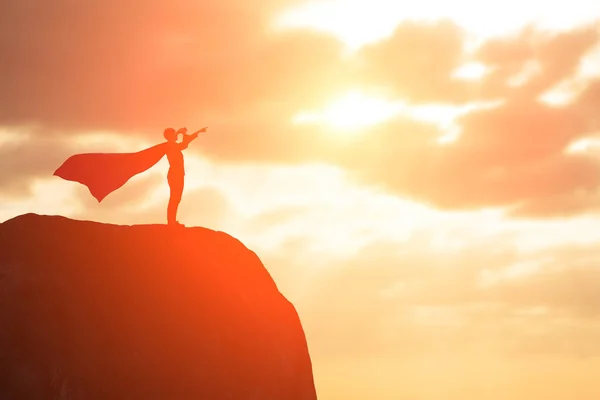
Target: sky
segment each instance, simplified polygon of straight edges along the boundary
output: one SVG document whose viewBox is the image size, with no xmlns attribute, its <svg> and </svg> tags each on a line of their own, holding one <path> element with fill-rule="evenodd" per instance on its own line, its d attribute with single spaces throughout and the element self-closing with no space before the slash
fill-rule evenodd
<svg viewBox="0 0 600 400">
<path fill-rule="evenodd" d="M 600 399 L 600 254 L 600 35 L 600 1 L 580 0 L 566 2 L 433 0 L 413 2 L 378 0 L 175 0 L 117 1 L 20 0 L 0 3 L 0 222 L 28 211 L 122 224 L 165 223 L 168 194 L 166 158 L 98 204 L 85 187 L 51 175 L 69 155 L 88 152 L 133 152 L 160 142 L 165 127 L 210 128 L 186 150 L 186 187 L 179 213 L 180 222 L 228 232 L 257 253 L 286 297 L 295 304 L 307 334 L 319 400 L 585 399 Z"/>
</svg>

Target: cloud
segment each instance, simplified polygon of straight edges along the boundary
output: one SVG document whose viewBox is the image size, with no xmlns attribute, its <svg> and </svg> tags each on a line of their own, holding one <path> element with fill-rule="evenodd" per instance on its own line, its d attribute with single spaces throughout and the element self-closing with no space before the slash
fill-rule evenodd
<svg viewBox="0 0 600 400">
<path fill-rule="evenodd" d="M 195 2 L 178 0 L 165 7 L 162 1 L 128 2 L 105 1 L 74 5 L 64 0 L 49 3 L 26 0 L 0 5 L 0 34 L 11 39 L 3 41 L 0 48 L 6 62 L 0 63 L 0 86 L 6 89 L 0 100 L 0 124 L 7 126 L 34 123 L 43 128 L 44 135 L 106 129 L 159 141 L 165 125 L 210 126 L 209 134 L 202 137 L 202 145 L 191 148 L 220 163 L 255 163 L 276 164 L 327 163 L 343 167 L 361 183 L 386 188 L 389 192 L 446 209 L 514 207 L 516 216 L 539 216 L 571 214 L 595 209 L 593 192 L 598 184 L 598 162 L 588 157 L 563 154 L 570 143 L 599 128 L 595 109 L 598 83 L 590 84 L 574 102 L 560 107 L 546 105 L 537 98 L 576 73 L 581 59 L 599 42 L 597 29 L 587 26 L 558 34 L 527 28 L 515 35 L 488 40 L 475 53 L 466 53 L 464 29 L 447 20 L 429 24 L 403 22 L 391 37 L 363 48 L 353 56 L 345 55 L 342 43 L 331 36 L 307 30 L 271 31 L 271 19 L 281 10 L 294 5 L 295 1 L 261 0 L 250 5 L 233 1 Z M 375 127 L 357 128 L 350 139 L 333 135 L 328 126 L 297 126 L 291 120 L 299 110 L 320 108 L 349 88 L 384 88 L 391 98 L 421 105 L 441 104 L 458 105 L 484 100 L 503 100 L 497 108 L 475 110 L 454 121 L 461 134 L 455 142 L 440 147 L 436 140 L 447 132 L 441 127 L 401 117 Z M 453 72 L 466 62 L 480 62 L 492 71 L 478 80 L 454 79 Z"/>
<path fill-rule="evenodd" d="M 503 99 L 498 107 L 475 110 L 456 119 L 461 134 L 456 142 L 441 147 L 436 141 L 445 133 L 438 126 L 400 117 L 378 126 L 359 129 L 350 140 L 341 140 L 332 136 L 327 127 L 288 127 L 284 118 L 262 125 L 247 138 L 239 139 L 246 146 L 224 149 L 216 145 L 206 148 L 210 155 L 221 156 L 224 161 L 252 159 L 251 152 L 263 161 L 290 162 L 326 161 L 343 167 L 364 184 L 384 187 L 393 193 L 446 209 L 462 209 L 490 207 L 517 207 L 512 216 L 533 216 L 537 217 L 570 215 L 595 209 L 593 193 L 599 182 L 598 163 L 589 157 L 564 153 L 570 144 L 597 128 L 597 118 L 588 102 L 596 98 L 591 87 L 574 102 L 559 108 L 539 101 L 539 96 L 576 73 L 581 59 L 597 42 L 597 30 L 585 27 L 564 33 L 554 34 L 527 29 L 512 37 L 490 40 L 471 56 L 464 53 L 462 31 L 450 22 L 427 25 L 404 23 L 391 38 L 365 48 L 360 55 L 365 85 L 387 85 L 396 95 L 417 103 L 445 102 L 457 104 L 479 100 Z M 460 81 L 452 78 L 452 71 L 470 58 L 490 67 L 493 72 L 480 80 Z M 539 66 L 518 85 L 511 84 L 511 78 L 521 73 L 532 62 Z"/>
<path fill-rule="evenodd" d="M 443 21 L 433 24 L 428 24 L 413 22 L 403 22 L 389 38 L 362 48 L 359 55 L 364 64 L 358 75 L 364 84 L 369 85 L 382 86 L 391 91 L 397 96 L 415 102 L 463 102 L 476 99 L 469 97 L 468 84 L 451 78 L 451 73 L 463 63 L 465 34 L 460 27 L 449 21 Z"/>
<path fill-rule="evenodd" d="M 31 186 L 32 181 L 41 177 L 51 177 L 55 169 L 71 154 L 73 147 L 68 142 L 44 137 L 40 135 L 33 137 L 24 133 L 20 138 L 11 137 L 4 143 L 0 144 L 0 189 L 3 198 L 9 200 L 32 195 Z"/>
<path fill-rule="evenodd" d="M 461 132 L 457 141 L 444 146 L 437 145 L 435 141 L 442 133 L 437 127 L 413 124 L 412 128 L 403 120 L 391 121 L 387 125 L 368 129 L 357 142 L 352 155 L 341 163 L 365 183 L 380 185 L 395 193 L 446 209 L 519 206 L 515 216 L 532 216 L 567 215 L 595 208 L 593 192 L 599 184 L 598 161 L 584 155 L 565 154 L 569 144 L 597 129 L 597 119 L 587 102 L 596 98 L 591 87 L 576 101 L 562 107 L 550 106 L 537 100 L 541 94 L 575 73 L 581 57 L 597 43 L 597 32 L 593 29 L 584 28 L 570 32 L 552 35 L 526 30 L 519 36 L 486 42 L 476 54 L 476 59 L 492 67 L 494 72 L 477 81 L 464 84 L 480 86 L 479 93 L 491 98 L 500 97 L 504 102 L 496 107 L 472 111 L 456 120 Z M 409 96 L 411 92 L 431 93 L 414 85 L 426 85 L 432 82 L 439 87 L 439 96 L 411 97 L 416 101 L 457 101 L 448 85 L 436 81 L 436 77 L 449 77 L 457 62 L 460 46 L 447 45 L 438 65 L 429 59 L 436 57 L 436 47 L 427 55 L 428 64 L 405 74 L 399 72 L 393 87 Z M 372 47 L 392 60 L 392 71 L 401 69 L 393 67 L 394 63 L 411 56 L 409 52 L 401 57 L 393 51 L 397 43 L 412 43 L 408 37 L 398 37 L 411 30 L 405 28 L 396 30 L 396 36 Z M 520 86 L 512 87 L 507 83 L 511 76 L 518 73 L 532 60 L 540 64 L 540 71 Z M 376 65 L 383 64 L 383 60 L 373 57 Z M 428 71 L 417 80 L 418 71 Z M 410 24 L 413 30 L 424 29 Z M 447 24 L 440 34 L 452 26 Z M 376 148 L 374 154 L 369 153 L 370 148 Z M 391 71 L 387 79 L 392 82 Z M 417 35 L 416 43 L 422 43 Z"/>
<path fill-rule="evenodd" d="M 541 31 L 528 26 L 515 36 L 493 39 L 489 41 L 479 48 L 474 59 L 492 68 L 492 73 L 485 78 L 484 83 L 490 94 L 505 96 L 523 96 L 532 100 L 558 83 L 576 73 L 580 60 L 594 45 L 598 44 L 598 31 L 594 25 L 590 25 L 559 33 Z M 521 84 L 510 89 L 506 87 L 509 80 L 519 74 L 532 63 L 537 67 L 531 77 Z"/>
<path fill-rule="evenodd" d="M 6 88 L 0 104 L 0 122 L 5 124 L 36 123 L 59 130 L 111 129 L 125 131 L 160 129 L 175 123 L 197 124 L 214 113 L 218 115 L 240 112 L 268 101 L 297 101 L 314 96 L 314 86 L 329 87 L 340 78 L 339 70 L 332 70 L 341 45 L 326 36 L 307 33 L 276 36 L 268 32 L 271 14 L 294 1 L 262 0 L 251 5 L 236 1 L 191 2 L 180 0 L 165 5 L 162 1 L 139 2 L 99 1 L 78 5 L 65 0 L 46 2 L 27 0 L 22 2 L 3 4 L 0 8 L 2 36 L 12 40 L 2 42 L 2 87 Z"/>
<path fill-rule="evenodd" d="M 492 301 L 503 301 L 514 307 L 526 308 L 545 307 L 549 313 L 554 313 L 559 316 L 576 319 L 597 320 L 600 315 L 600 295 L 598 294 L 596 282 L 600 279 L 600 268 L 598 268 L 597 245 L 578 248 L 565 247 L 553 249 L 551 253 L 542 258 L 537 268 L 523 277 L 499 282 L 487 289 L 486 297 Z"/>
<path fill-rule="evenodd" d="M 583 248 L 566 247 L 527 255 L 519 254 L 509 245 L 498 246 L 496 238 L 490 238 L 488 247 L 476 245 L 463 252 L 441 254 L 429 251 L 422 243 L 379 243 L 363 248 L 355 259 L 339 259 L 305 282 L 300 274 L 303 289 L 294 289 L 294 301 L 301 314 L 313 352 L 320 358 L 392 356 L 409 357 L 451 353 L 464 354 L 481 351 L 522 356 L 527 354 L 558 355 L 599 355 L 600 349 L 594 338 L 600 332 L 598 298 L 595 282 L 600 278 L 595 245 Z M 481 286 L 481 277 L 490 272 L 507 278 L 495 280 L 493 285 Z M 284 281 L 283 288 L 300 285 Z M 308 267 L 297 266 L 299 272 Z M 303 297 L 299 294 L 303 290 L 308 293 Z M 527 262 L 537 268 L 526 267 Z"/>
</svg>

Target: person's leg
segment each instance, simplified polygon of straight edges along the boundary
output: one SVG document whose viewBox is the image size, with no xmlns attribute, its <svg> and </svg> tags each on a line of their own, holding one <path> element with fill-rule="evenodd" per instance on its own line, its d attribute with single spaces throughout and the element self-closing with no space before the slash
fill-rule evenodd
<svg viewBox="0 0 600 400">
<path fill-rule="evenodd" d="M 168 205 L 167 210 L 167 220 L 168 224 L 177 224 L 177 212 L 180 201 L 181 201 L 184 184 L 184 175 L 178 176 L 169 176 L 168 180 L 170 188 L 170 196 Z"/>
</svg>

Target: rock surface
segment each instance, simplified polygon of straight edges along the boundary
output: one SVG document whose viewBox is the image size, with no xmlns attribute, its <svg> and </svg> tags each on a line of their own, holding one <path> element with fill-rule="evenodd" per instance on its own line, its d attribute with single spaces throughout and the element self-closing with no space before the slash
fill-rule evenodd
<svg viewBox="0 0 600 400">
<path fill-rule="evenodd" d="M 224 233 L 202 228 L 171 228 L 164 225 L 123 226 L 71 220 L 63 217 L 26 214 L 0 224 L 0 399 L 45 399 L 104 400 L 132 399 L 281 400 L 316 400 L 311 362 L 304 333 L 295 308 L 280 292 L 257 256 L 239 241 Z"/>
</svg>

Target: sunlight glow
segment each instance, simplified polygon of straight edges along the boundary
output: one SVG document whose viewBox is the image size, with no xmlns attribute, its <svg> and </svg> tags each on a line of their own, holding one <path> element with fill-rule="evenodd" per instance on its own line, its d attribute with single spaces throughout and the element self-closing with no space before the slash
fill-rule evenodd
<svg viewBox="0 0 600 400">
<path fill-rule="evenodd" d="M 508 78 L 507 83 L 508 87 L 520 87 L 526 84 L 537 75 L 538 75 L 542 72 L 542 68 L 541 64 L 537 61 L 528 61 L 518 73 Z"/>
<path fill-rule="evenodd" d="M 285 12 L 278 18 L 276 25 L 280 28 L 309 28 L 330 33 L 338 37 L 351 49 L 357 49 L 366 44 L 375 42 L 391 35 L 397 25 L 404 21 L 415 20 L 424 22 L 450 19 L 462 27 L 470 34 L 480 37 L 489 37 L 503 35 L 532 23 L 544 29 L 557 30 L 565 30 L 579 24 L 592 22 L 600 16 L 600 2 L 587 0 L 572 0 L 568 2 L 550 2 L 539 0 L 531 0 L 526 2 L 515 0 L 488 2 L 474 2 L 470 0 L 423 0 L 416 2 L 404 2 L 384 0 L 323 0 L 308 2 Z"/>
<path fill-rule="evenodd" d="M 0 192 L 0 203 L 2 206 L 0 209 L 0 222 L 21 214 L 30 213 L 70 216 L 83 210 L 83 207 L 77 198 L 76 193 L 78 187 L 67 182 L 52 177 L 43 179 L 39 178 L 32 181 L 30 188 L 32 194 L 26 198 L 18 198 L 16 199 L 4 198 Z"/>
<path fill-rule="evenodd" d="M 452 143 L 458 140 L 460 136 L 461 132 L 461 130 L 459 126 L 455 124 L 454 124 L 446 131 L 448 132 L 437 138 L 437 143 L 441 145 L 444 145 Z"/>
<path fill-rule="evenodd" d="M 575 73 L 570 77 L 560 82 L 552 88 L 539 96 L 538 100 L 543 103 L 553 106 L 565 106 L 573 102 L 577 97 L 587 86 L 592 80 L 600 78 L 600 49 L 600 45 L 597 45 L 582 58 Z"/>
<path fill-rule="evenodd" d="M 571 144 L 567 147 L 566 152 L 568 154 L 573 154 L 585 152 L 589 149 L 591 143 L 590 139 L 580 139 Z"/>
<path fill-rule="evenodd" d="M 331 128 L 338 133 L 355 133 L 364 128 L 390 120 L 395 117 L 400 116 L 431 124 L 437 125 L 443 133 L 440 137 L 438 143 L 444 144 L 456 141 L 460 134 L 460 128 L 455 121 L 458 117 L 479 109 L 487 109 L 497 107 L 503 104 L 503 100 L 470 103 L 459 106 L 452 106 L 444 104 L 423 104 L 415 105 L 402 101 L 393 101 L 380 97 L 371 96 L 358 91 L 350 91 L 332 103 L 324 109 L 319 111 L 301 111 L 292 118 L 293 124 L 323 125 Z"/>
<path fill-rule="evenodd" d="M 588 137 L 582 138 L 573 142 L 566 148 L 565 153 L 568 154 L 580 154 L 585 153 L 596 152 L 596 153 L 600 152 L 600 138 L 597 136 Z"/>
<path fill-rule="evenodd" d="M 31 132 L 27 129 L 19 129 L 0 127 L 0 146 L 7 144 L 12 144 L 12 145 L 23 142 L 27 141 L 31 136 Z"/>
<path fill-rule="evenodd" d="M 481 288 L 488 288 L 508 280 L 515 280 L 535 273 L 545 264 L 553 261 L 553 259 L 549 257 L 541 258 L 524 262 L 519 262 L 508 266 L 501 270 L 493 270 L 493 271 L 485 269 L 480 272 L 478 286 Z"/>
<path fill-rule="evenodd" d="M 562 82 L 562 83 L 548 91 L 544 93 L 539 96 L 538 100 L 543 103 L 550 106 L 560 107 L 565 106 L 571 103 L 575 99 L 577 95 L 577 91 L 573 86 L 572 82 Z"/>
<path fill-rule="evenodd" d="M 357 91 L 351 91 L 334 102 L 321 113 L 311 112 L 301 112 L 293 118 L 293 122 L 298 124 L 307 123 L 324 123 L 334 128 L 341 129 L 345 129 L 362 128 L 382 122 L 389 119 L 403 109 L 403 103 L 393 103 L 379 98 L 369 97 Z"/>
<path fill-rule="evenodd" d="M 275 24 L 281 28 L 310 28 L 331 33 L 338 37 L 351 49 L 356 49 L 370 42 L 376 41 L 392 34 L 398 21 L 396 13 L 387 13 L 379 6 L 375 6 L 375 10 L 369 8 L 367 2 L 355 1 L 344 1 L 334 0 L 332 1 L 314 1 L 306 3 L 281 15 Z"/>
<path fill-rule="evenodd" d="M 468 81 L 474 81 L 479 80 L 490 72 L 490 68 L 483 64 L 474 62 L 470 62 L 463 65 L 455 70 L 451 75 L 453 78 Z"/>
</svg>

